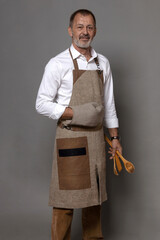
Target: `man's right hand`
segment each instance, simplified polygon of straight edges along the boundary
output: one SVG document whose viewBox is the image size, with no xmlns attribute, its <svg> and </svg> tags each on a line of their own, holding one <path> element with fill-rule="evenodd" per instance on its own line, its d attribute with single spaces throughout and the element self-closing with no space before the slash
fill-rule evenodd
<svg viewBox="0 0 160 240">
<path fill-rule="evenodd" d="M 73 112 L 72 108 L 68 107 L 67 106 L 64 112 L 61 117 L 62 120 L 71 120 L 73 116 Z"/>
</svg>

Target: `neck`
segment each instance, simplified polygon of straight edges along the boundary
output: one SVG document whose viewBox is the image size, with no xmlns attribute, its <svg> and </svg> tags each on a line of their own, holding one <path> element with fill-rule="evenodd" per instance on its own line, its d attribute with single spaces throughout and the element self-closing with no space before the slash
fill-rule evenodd
<svg viewBox="0 0 160 240">
<path fill-rule="evenodd" d="M 90 46 L 87 48 L 82 48 L 78 47 L 74 42 L 73 44 L 74 48 L 83 55 L 84 55 L 88 62 L 91 57 L 91 47 Z"/>
</svg>

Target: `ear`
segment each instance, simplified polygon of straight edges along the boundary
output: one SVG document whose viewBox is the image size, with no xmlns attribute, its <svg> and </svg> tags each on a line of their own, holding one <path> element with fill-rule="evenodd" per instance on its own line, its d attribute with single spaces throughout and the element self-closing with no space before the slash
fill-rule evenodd
<svg viewBox="0 0 160 240">
<path fill-rule="evenodd" d="M 74 36 L 72 34 L 72 30 L 70 26 L 68 28 L 68 33 L 70 37 Z"/>
</svg>

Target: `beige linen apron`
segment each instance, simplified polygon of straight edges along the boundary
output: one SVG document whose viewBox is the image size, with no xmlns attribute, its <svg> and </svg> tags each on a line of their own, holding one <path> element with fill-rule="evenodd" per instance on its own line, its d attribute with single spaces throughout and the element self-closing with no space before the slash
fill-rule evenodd
<svg viewBox="0 0 160 240">
<path fill-rule="evenodd" d="M 57 126 L 55 143 L 54 148 L 54 155 L 52 169 L 52 173 L 49 196 L 49 206 L 53 206 L 59 208 L 83 208 L 100 204 L 107 199 L 106 186 L 106 159 L 105 148 L 104 133 L 102 123 L 100 125 L 93 127 L 77 125 L 72 126 L 72 121 L 68 120 L 63 121 L 59 121 Z M 93 102 L 103 106 L 103 74 L 100 70 L 79 70 L 78 65 L 76 60 L 72 58 L 75 69 L 73 71 L 73 90 L 69 106 L 73 107 L 79 106 L 83 108 L 83 104 L 89 103 Z M 95 61 L 99 69 L 98 59 L 96 57 Z M 81 115 L 84 119 L 86 117 Z"/>
</svg>

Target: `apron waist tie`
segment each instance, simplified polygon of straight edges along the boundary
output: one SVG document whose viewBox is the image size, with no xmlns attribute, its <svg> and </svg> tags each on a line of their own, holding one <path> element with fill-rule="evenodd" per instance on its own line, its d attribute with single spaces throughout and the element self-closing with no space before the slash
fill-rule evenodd
<svg viewBox="0 0 160 240">
<path fill-rule="evenodd" d="M 66 128 L 64 129 L 75 131 L 97 131 L 99 130 L 104 126 L 101 124 L 95 127 L 91 127 L 77 126 L 66 126 L 62 123 L 64 122 L 58 121 L 57 124 L 57 126 L 63 129 Z"/>
</svg>

